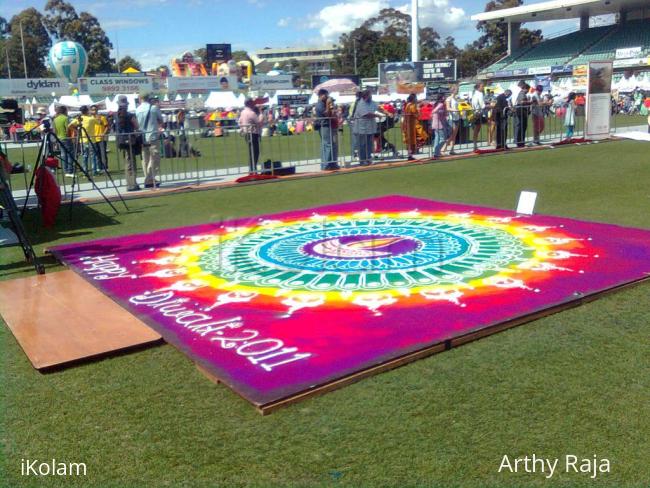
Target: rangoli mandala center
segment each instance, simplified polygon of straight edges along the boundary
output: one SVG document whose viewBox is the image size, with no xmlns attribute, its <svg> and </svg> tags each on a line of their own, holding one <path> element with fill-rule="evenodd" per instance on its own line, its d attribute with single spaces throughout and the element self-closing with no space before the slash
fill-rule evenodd
<svg viewBox="0 0 650 488">
<path fill-rule="evenodd" d="M 430 285 L 450 285 L 493 274 L 512 262 L 530 257 L 533 250 L 518 238 L 501 229 L 456 223 L 434 218 L 409 219 L 387 218 L 358 220 L 350 219 L 321 222 L 296 222 L 291 225 L 255 231 L 210 247 L 201 253 L 198 263 L 201 269 L 217 277 L 251 287 L 276 287 L 293 290 L 318 291 L 348 290 L 353 291 L 393 289 L 397 287 L 409 288 Z"/>
<path fill-rule="evenodd" d="M 350 214 L 321 216 L 289 221 L 261 221 L 250 227 L 225 228 L 213 234 L 189 237 L 190 242 L 180 248 L 167 249 L 179 273 L 187 275 L 187 281 L 178 286 L 209 287 L 227 292 L 218 297 L 217 305 L 234 301 L 252 301 L 257 296 L 275 297 L 288 308 L 289 315 L 302 308 L 320 306 L 327 303 L 348 302 L 364 306 L 375 312 L 382 306 L 397 304 L 405 297 L 417 296 L 427 300 L 448 300 L 463 306 L 460 299 L 475 290 L 487 287 L 525 289 L 537 292 L 537 287 L 527 285 L 530 278 L 560 268 L 549 261 L 564 258 L 560 246 L 569 242 L 556 233 L 551 238 L 543 227 L 528 226 L 511 218 L 498 218 L 469 214 L 426 214 L 415 210 L 409 212 L 377 214 L 367 211 Z"/>
</svg>

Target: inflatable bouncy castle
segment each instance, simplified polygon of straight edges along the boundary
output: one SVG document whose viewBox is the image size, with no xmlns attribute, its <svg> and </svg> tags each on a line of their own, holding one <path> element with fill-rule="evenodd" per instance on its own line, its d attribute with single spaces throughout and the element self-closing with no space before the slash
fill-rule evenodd
<svg viewBox="0 0 650 488">
<path fill-rule="evenodd" d="M 207 76 L 208 74 L 204 65 L 200 58 L 196 57 L 189 51 L 182 54 L 181 58 L 175 58 L 171 60 L 171 69 L 173 76 L 183 77 L 196 76 Z"/>
</svg>

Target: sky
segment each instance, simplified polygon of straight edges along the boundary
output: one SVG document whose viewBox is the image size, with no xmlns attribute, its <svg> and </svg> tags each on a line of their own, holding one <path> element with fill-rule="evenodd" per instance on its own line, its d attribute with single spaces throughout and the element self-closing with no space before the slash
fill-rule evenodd
<svg viewBox="0 0 650 488">
<path fill-rule="evenodd" d="M 386 7 L 394 7 L 406 12 L 410 10 L 410 0 L 158 0 L 79 0 L 70 2 L 78 12 L 87 11 L 97 17 L 114 46 L 113 57 L 119 49 L 119 58 L 129 55 L 140 61 L 144 69 L 152 69 L 187 51 L 203 47 L 208 43 L 231 43 L 234 51 L 241 49 L 254 53 L 263 47 L 318 46 L 335 43 L 341 34 L 350 31 Z M 479 37 L 474 24 L 469 16 L 483 11 L 488 0 L 419 0 L 419 26 L 431 26 L 444 37 L 451 34 L 461 47 Z M 47 0 L 0 0 L 0 15 L 8 19 L 25 8 L 35 7 L 42 12 Z M 542 28 L 545 34 L 563 31 L 577 26 L 573 20 L 530 25 L 535 28 Z M 544 0 L 526 0 L 526 5 L 538 3 Z"/>
</svg>

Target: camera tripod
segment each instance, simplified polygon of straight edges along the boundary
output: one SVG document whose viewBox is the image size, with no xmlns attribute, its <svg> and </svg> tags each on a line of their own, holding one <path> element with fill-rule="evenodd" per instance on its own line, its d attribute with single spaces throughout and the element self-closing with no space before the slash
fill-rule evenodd
<svg viewBox="0 0 650 488">
<path fill-rule="evenodd" d="M 9 216 L 10 222 L 22 248 L 26 261 L 32 264 L 38 274 L 44 274 L 45 272 L 43 265 L 39 261 L 29 240 L 19 215 L 16 203 L 12 195 L 8 177 L 2 164 L 0 164 L 0 203 Z M 4 153 L 0 152 L 0 161 L 5 157 Z"/>
<path fill-rule="evenodd" d="M 128 212 L 129 209 L 126 203 L 118 189 L 116 184 L 108 168 L 108 159 L 106 153 L 101 154 L 97 144 L 90 136 L 85 128 L 79 123 L 78 143 L 77 147 L 81 146 L 81 141 L 84 137 L 91 149 L 95 159 L 98 163 L 98 165 L 110 181 L 114 189 L 122 203 Z M 76 179 L 76 171 L 75 173 L 72 186 L 71 200 L 72 202 L 74 195 L 74 183 Z M 86 169 L 85 175 L 88 177 L 90 170 Z M 91 180 L 95 189 L 94 181 Z M 61 147 L 60 141 L 59 146 Z"/>
<path fill-rule="evenodd" d="M 48 156 L 57 156 L 58 151 L 52 146 L 55 142 L 60 149 L 67 151 L 67 156 L 72 161 L 74 168 L 83 174 L 92 185 L 93 188 L 101 195 L 104 200 L 113 210 L 116 214 L 120 213 L 110 200 L 97 185 L 92 177 L 84 167 L 79 162 L 76 156 L 69 152 L 55 133 L 51 129 L 49 121 L 43 122 L 43 138 L 38 153 L 36 162 L 26 194 L 24 204 L 20 214 L 23 216 L 28 204 L 31 191 L 34 186 L 36 173 L 39 167 L 44 164 Z M 77 177 L 77 171 L 75 171 L 72 183 L 72 191 L 70 199 L 70 218 L 72 215 L 72 205 L 74 201 L 74 187 Z M 109 177 L 119 197 L 128 209 L 112 178 L 109 173 Z M 89 137 L 88 141 L 92 146 L 93 150 L 96 151 L 94 144 Z M 86 138 L 88 136 L 86 131 Z"/>
</svg>

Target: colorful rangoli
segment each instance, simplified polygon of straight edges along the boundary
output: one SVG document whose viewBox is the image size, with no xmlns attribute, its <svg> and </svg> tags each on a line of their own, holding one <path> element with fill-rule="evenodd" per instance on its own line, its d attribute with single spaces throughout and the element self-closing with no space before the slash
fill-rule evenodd
<svg viewBox="0 0 650 488">
<path fill-rule="evenodd" d="M 647 277 L 650 267 L 650 231 L 543 216 L 518 216 L 511 212 L 395 196 L 318 208 L 70 245 L 51 249 L 54 254 L 146 322 L 247 399 L 261 407 L 319 387 L 355 373 L 494 325 L 554 308 L 598 292 Z"/>
</svg>

